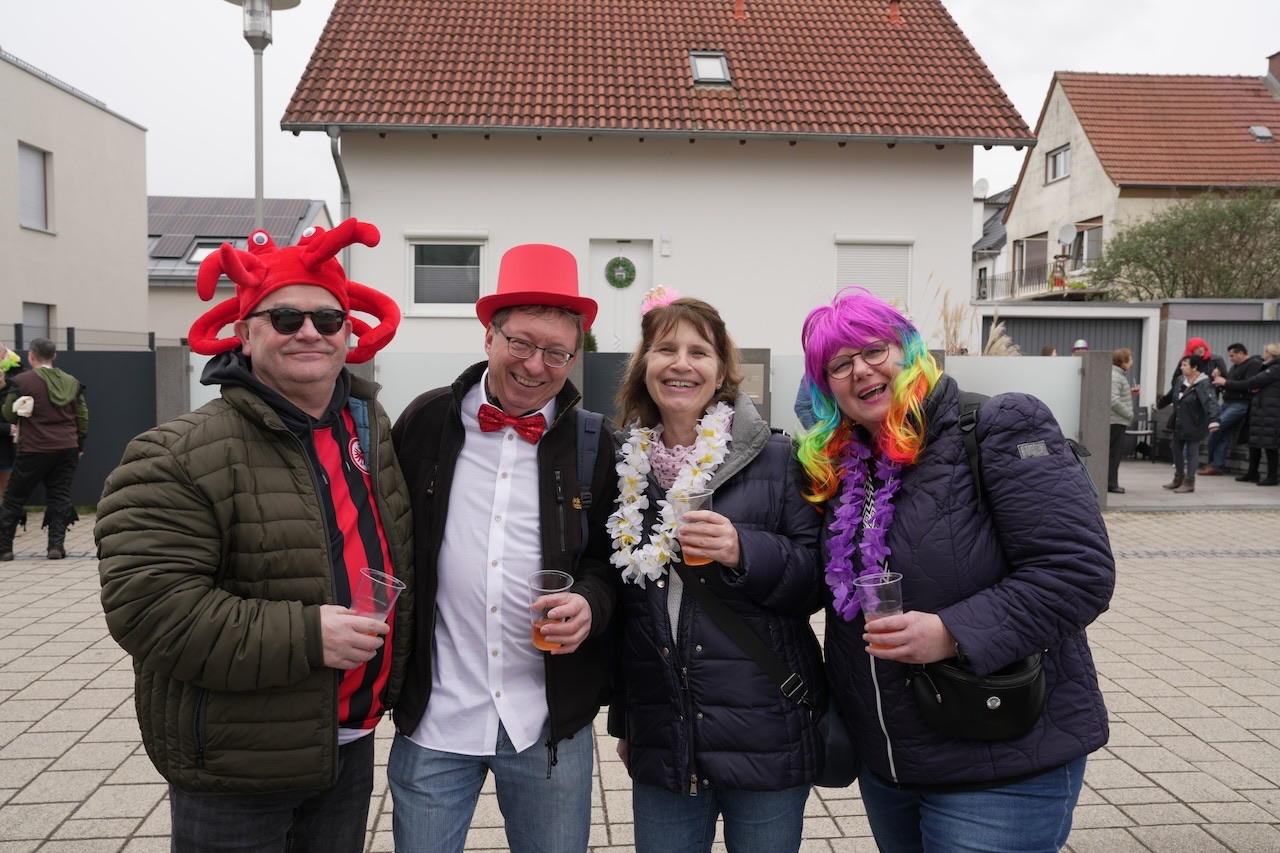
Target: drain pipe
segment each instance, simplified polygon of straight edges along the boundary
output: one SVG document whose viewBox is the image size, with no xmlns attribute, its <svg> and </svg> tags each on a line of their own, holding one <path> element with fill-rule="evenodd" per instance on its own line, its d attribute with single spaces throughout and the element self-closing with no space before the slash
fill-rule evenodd
<svg viewBox="0 0 1280 853">
<path fill-rule="evenodd" d="M 351 205 L 350 188 L 340 150 L 340 139 L 341 131 L 337 125 L 330 125 L 326 127 L 326 132 L 330 139 L 331 155 L 333 159 L 340 185 L 340 215 L 338 220 L 339 224 L 349 218 Z M 342 266 L 350 276 L 350 245 L 342 250 Z"/>
</svg>

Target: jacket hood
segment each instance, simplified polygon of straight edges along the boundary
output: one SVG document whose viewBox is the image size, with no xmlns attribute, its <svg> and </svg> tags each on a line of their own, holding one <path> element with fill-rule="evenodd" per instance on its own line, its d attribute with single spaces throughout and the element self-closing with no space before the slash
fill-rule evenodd
<svg viewBox="0 0 1280 853">
<path fill-rule="evenodd" d="M 278 392 L 261 382 L 252 372 L 251 359 L 243 355 L 242 348 L 238 348 L 212 357 L 206 365 L 201 377 L 201 384 L 225 388 L 240 387 L 249 391 L 259 398 L 278 414 L 283 422 L 290 431 L 300 435 L 319 427 L 330 425 L 335 422 L 351 393 L 351 376 L 347 369 L 343 368 L 337 378 L 333 395 L 321 418 L 313 418 Z"/>
<path fill-rule="evenodd" d="M 41 367 L 35 369 L 34 374 L 46 384 L 51 402 L 56 406 L 63 406 L 73 401 L 80 389 L 80 383 L 71 375 L 55 367 Z"/>
</svg>

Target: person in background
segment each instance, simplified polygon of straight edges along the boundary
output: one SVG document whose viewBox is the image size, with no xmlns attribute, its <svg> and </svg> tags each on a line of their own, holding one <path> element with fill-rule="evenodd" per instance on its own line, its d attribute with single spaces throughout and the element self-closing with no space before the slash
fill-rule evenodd
<svg viewBox="0 0 1280 853">
<path fill-rule="evenodd" d="M 1115 562 L 1090 479 L 1048 408 L 1033 396 L 1002 393 L 981 405 L 974 430 L 983 478 L 982 502 L 961 431 L 960 388 L 938 368 L 918 330 L 896 309 L 862 289 L 846 289 L 807 316 L 802 335 L 807 377 L 813 387 L 818 425 L 800 441 L 799 455 L 808 476 L 810 499 L 826 505 L 822 558 L 832 597 L 826 616 L 827 672 L 830 690 L 864 763 L 859 785 L 876 843 L 884 853 L 929 850 L 1057 852 L 1069 834 L 1088 755 L 1108 742 L 1108 720 L 1085 630 L 1107 607 L 1115 584 Z M 929 726 L 908 683 L 909 666 L 950 659 L 984 677 L 1044 649 L 1046 705 L 1028 734 L 1009 740 L 983 741 L 948 737 Z M 901 573 L 904 613 L 866 621 L 851 587 L 854 577 L 886 571 Z"/>
<path fill-rule="evenodd" d="M 1073 355 L 1089 351 L 1089 346 L 1088 341 L 1082 338 L 1075 341 L 1072 346 L 1072 353 Z"/>
<path fill-rule="evenodd" d="M 1057 357 L 1057 348 L 1051 345 L 1046 345 L 1041 348 L 1040 356 L 1045 357 Z"/>
<path fill-rule="evenodd" d="M 1228 357 L 1232 364 L 1222 383 L 1217 382 L 1222 372 L 1211 373 L 1211 379 L 1222 391 L 1222 404 L 1219 419 L 1219 429 L 1210 435 L 1208 446 L 1208 460 L 1198 473 L 1207 476 L 1217 476 L 1226 473 L 1226 460 L 1234 428 L 1240 425 L 1240 435 L 1247 437 L 1248 431 L 1247 425 L 1252 391 L 1233 386 L 1227 389 L 1226 382 L 1246 382 L 1264 368 L 1260 356 L 1249 356 L 1244 343 L 1233 343 L 1228 348 Z M 1256 473 L 1258 465 L 1254 464 L 1253 469 Z"/>
<path fill-rule="evenodd" d="M 1227 375 L 1227 368 L 1221 356 L 1214 355 L 1209 345 L 1205 339 L 1198 337 L 1193 337 L 1188 339 L 1182 356 L 1195 355 L 1201 358 L 1203 363 L 1200 372 L 1211 378 L 1215 369 L 1223 375 Z M 1176 374 L 1171 383 L 1177 381 Z"/>
<path fill-rule="evenodd" d="M 1253 481 L 1262 486 L 1280 485 L 1280 342 L 1271 342 L 1264 346 L 1262 368 L 1247 380 L 1228 380 L 1220 375 L 1212 381 L 1226 391 L 1244 392 L 1251 395 L 1248 425 L 1249 441 L 1249 467 L 1245 474 L 1235 479 L 1242 481 Z M 1263 452 L 1267 459 L 1267 476 L 1260 479 L 1259 464 Z"/>
<path fill-rule="evenodd" d="M 793 406 L 793 410 L 801 425 L 806 430 L 812 428 L 815 422 L 810 393 L 811 393 L 806 381 L 802 376 Z"/>
<path fill-rule="evenodd" d="M 15 460 L 15 448 L 13 436 L 16 426 L 0 420 L 0 497 L 2 497 L 7 487 Z M 6 387 L 11 377 L 21 371 L 21 359 L 19 354 L 0 344 L 0 402 L 7 395 Z"/>
<path fill-rule="evenodd" d="M 608 429 L 587 432 L 579 406 L 581 395 L 567 378 L 597 311 L 596 301 L 579 295 L 577 259 L 563 247 L 527 243 L 510 248 L 501 258 L 496 292 L 475 302 L 487 358 L 468 367 L 452 385 L 424 392 L 409 404 L 393 428 L 396 448 L 413 496 L 419 626 L 400 703 L 393 713 L 397 730 L 386 769 L 394 803 L 393 833 L 396 850 L 430 853 L 461 853 L 483 784 L 491 772 L 512 853 L 585 853 L 590 836 L 593 753 L 592 721 L 608 698 L 610 663 L 607 632 L 616 599 L 605 524 L 614 496 L 614 450 Z M 551 622 L 533 627 L 529 577 L 542 570 L 560 570 L 573 577 L 570 590 L 538 597 Z"/>
<path fill-rule="evenodd" d="M 1172 388 L 1157 401 L 1157 409 L 1173 405 L 1174 411 L 1168 426 L 1175 473 L 1172 481 L 1162 487 L 1178 493 L 1194 493 L 1201 444 L 1218 426 L 1219 404 L 1210 379 L 1202 370 L 1205 363 L 1203 357 L 1194 354 L 1184 356 L 1179 363 L 1179 375 L 1175 378 Z"/>
<path fill-rule="evenodd" d="M 708 853 L 722 816 L 727 849 L 736 853 L 787 853 L 800 847 L 805 804 L 821 764 L 822 746 L 814 711 L 825 706 L 821 653 L 808 617 L 822 607 L 824 588 L 816 558 L 820 514 L 801 496 L 801 474 L 787 436 L 773 433 L 740 386 L 739 355 L 717 310 L 699 299 L 681 298 L 649 308 L 643 316 L 641 340 L 631 358 L 616 399 L 619 418 L 618 505 L 609 520 L 619 584 L 619 687 L 610 708 L 609 727 L 631 776 L 637 853 Z M 673 563 L 683 560 L 697 580 L 756 631 L 786 668 L 802 677 L 810 694 L 803 702 L 788 696 L 703 606 Z M 665 499 L 684 490 L 714 489 L 712 508 L 689 512 L 677 533 Z"/>
<path fill-rule="evenodd" d="M 1125 433 L 1133 419 L 1134 409 L 1134 398 L 1139 392 L 1139 386 L 1131 386 L 1126 374 L 1132 365 L 1132 351 L 1127 348 L 1119 348 L 1112 352 L 1113 367 L 1110 400 L 1110 434 L 1108 468 L 1108 493 L 1125 494 L 1125 489 L 1118 484 L 1118 470 Z"/>
<path fill-rule="evenodd" d="M 44 484 L 46 504 L 42 526 L 47 528 L 47 559 L 64 559 L 66 530 L 79 519 L 71 499 L 72 481 L 87 439 L 89 417 L 84 385 L 73 376 L 54 366 L 58 351 L 52 339 L 38 338 L 31 342 L 28 353 L 29 371 L 16 374 L 5 386 L 1 413 L 8 424 L 19 424 L 14 465 L 0 508 L 0 562 L 14 559 L 13 542 L 17 526 L 25 523 L 27 501 L 36 487 Z"/>
</svg>

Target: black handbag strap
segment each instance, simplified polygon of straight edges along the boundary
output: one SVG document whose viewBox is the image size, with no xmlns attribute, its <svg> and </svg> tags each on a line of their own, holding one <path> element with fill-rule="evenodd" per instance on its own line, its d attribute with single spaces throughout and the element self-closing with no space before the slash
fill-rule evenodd
<svg viewBox="0 0 1280 853">
<path fill-rule="evenodd" d="M 689 591 L 721 630 L 744 650 L 778 686 L 784 696 L 813 711 L 814 706 L 803 678 L 784 664 L 781 660 L 744 621 L 738 614 L 707 588 L 702 578 L 697 577 L 682 560 L 673 559 L 671 563 Z"/>
</svg>

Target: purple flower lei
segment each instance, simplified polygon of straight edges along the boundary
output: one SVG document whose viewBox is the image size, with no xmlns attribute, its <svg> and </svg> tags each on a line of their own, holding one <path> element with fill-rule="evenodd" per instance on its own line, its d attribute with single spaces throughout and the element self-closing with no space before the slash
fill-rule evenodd
<svg viewBox="0 0 1280 853">
<path fill-rule="evenodd" d="M 852 436 L 841 456 L 841 495 L 830 529 L 834 534 L 828 541 L 829 559 L 826 568 L 825 579 L 833 594 L 833 608 L 846 621 L 851 621 L 861 609 L 853 583 L 855 576 L 852 565 L 853 541 L 861 523 L 865 492 L 864 485 L 869 474 L 867 460 L 873 455 L 868 447 Z M 883 572 L 882 563 L 891 553 L 884 541 L 893 521 L 894 511 L 892 500 L 901 484 L 899 476 L 903 465 L 888 460 L 881 456 L 878 461 L 878 471 L 884 482 L 874 494 L 872 517 L 865 527 L 859 549 L 863 568 L 859 575 Z"/>
</svg>

